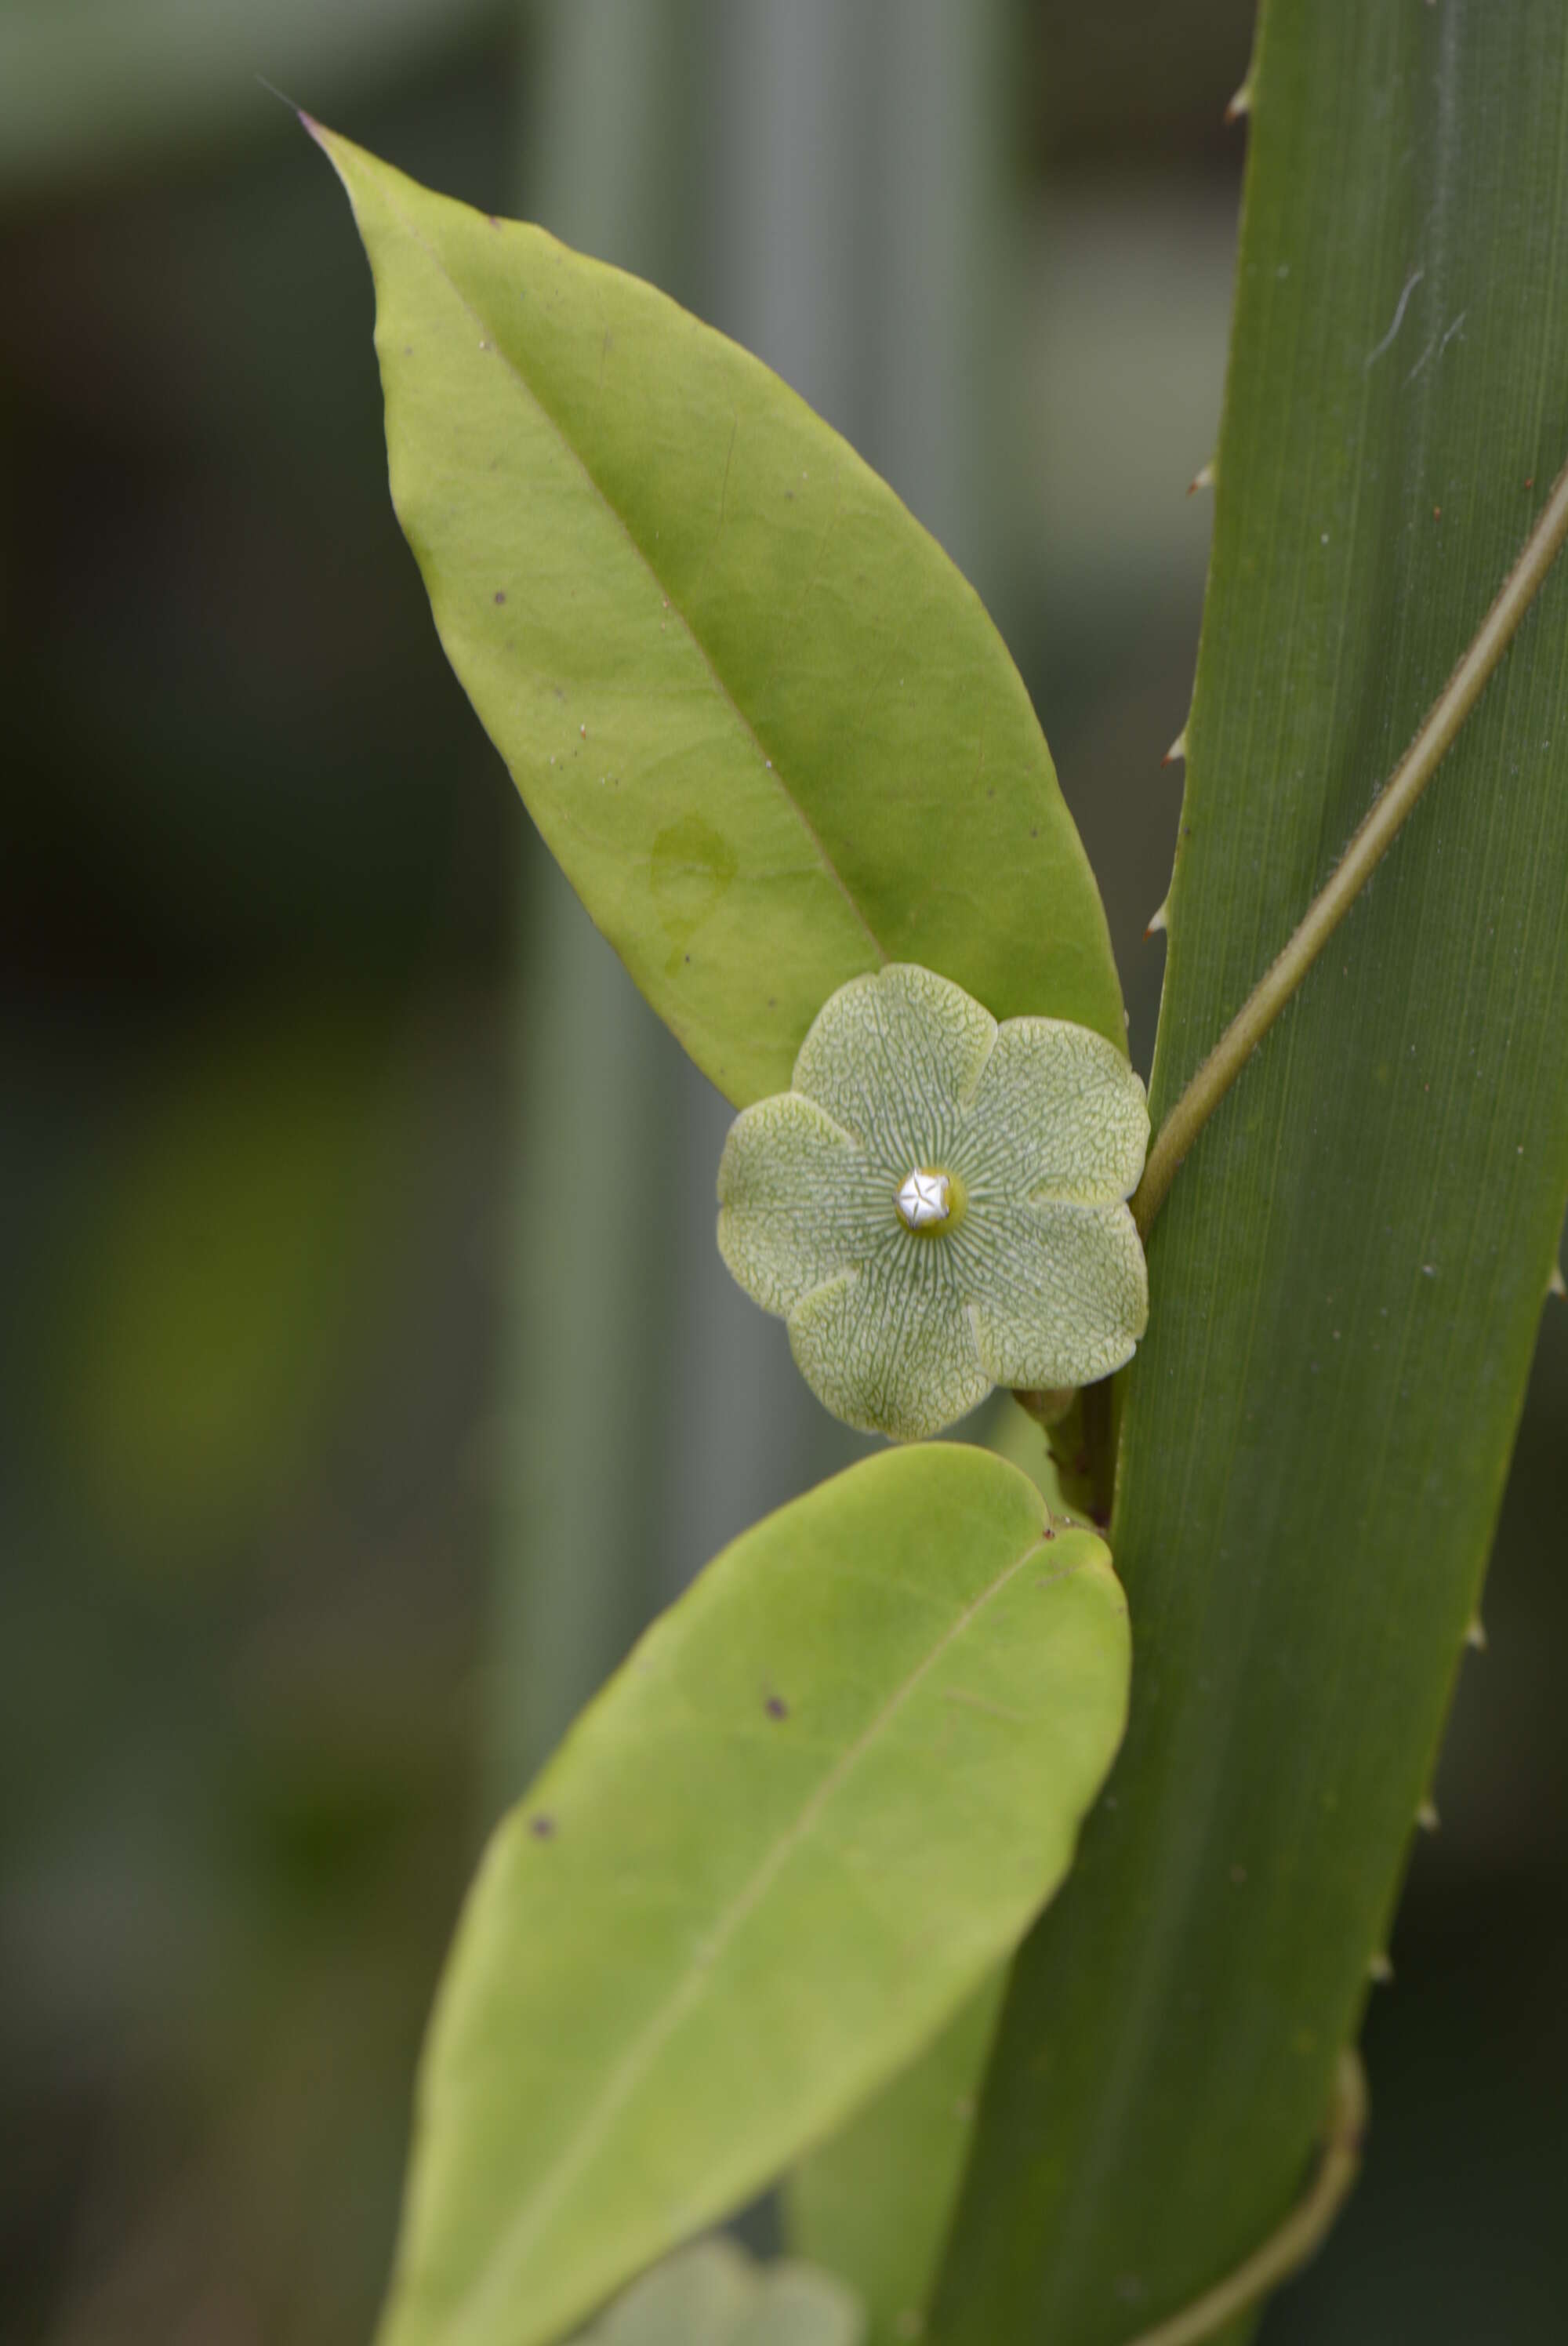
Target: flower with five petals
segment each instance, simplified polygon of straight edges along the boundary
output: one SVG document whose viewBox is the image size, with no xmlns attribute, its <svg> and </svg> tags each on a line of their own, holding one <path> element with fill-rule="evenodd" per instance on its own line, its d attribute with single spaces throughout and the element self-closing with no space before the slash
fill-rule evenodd
<svg viewBox="0 0 1568 2346">
<path fill-rule="evenodd" d="M 1023 1016 L 1001 1024 L 953 983 L 913 964 L 892 964 L 841 986 L 819 1013 L 796 1059 L 791 1089 L 748 1107 L 730 1127 L 718 1176 L 718 1247 L 734 1277 L 763 1308 L 786 1319 L 794 1359 L 820 1400 L 850 1425 L 908 1441 L 936 1433 L 974 1407 L 994 1385 L 1069 1388 L 1102 1379 L 1129 1360 L 1148 1319 L 1145 1261 L 1126 1201 L 1142 1170 L 1149 1127 L 1144 1088 L 1120 1052 L 1100 1035 L 1064 1020 Z"/>
</svg>

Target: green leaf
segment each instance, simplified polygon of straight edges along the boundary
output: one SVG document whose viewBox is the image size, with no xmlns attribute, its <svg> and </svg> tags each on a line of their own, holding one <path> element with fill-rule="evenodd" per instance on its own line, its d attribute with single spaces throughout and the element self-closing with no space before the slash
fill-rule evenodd
<svg viewBox="0 0 1568 2346">
<path fill-rule="evenodd" d="M 1568 569 L 1559 562 L 1502 667 L 1373 882 L 1193 1149 L 1150 1236 L 1151 1328 L 1127 1380 L 1114 1542 L 1141 1641 L 1128 1744 L 1067 1889 L 1016 1964 L 932 2333 L 945 2346 L 1116 2346 L 1231 2270 L 1272 2231 L 1303 2186 L 1341 2042 L 1356 2028 L 1386 1934 L 1491 1544 L 1568 1183 Z M 1568 447 L 1568 15 L 1553 0 L 1374 8 L 1361 0 L 1268 0 L 1261 16 L 1234 338 L 1153 1101 L 1156 1125 L 1300 915 L 1488 608 Z"/>
<path fill-rule="evenodd" d="M 578 2346 L 861 2346 L 867 2336 L 864 2319 L 850 2292 L 832 2276 L 791 2259 L 758 2266 L 736 2242 L 722 2238 L 706 2240 L 672 2256 L 633 2285 L 613 2309 L 581 2339 Z"/>
<path fill-rule="evenodd" d="M 427 191 L 339 137 L 311 126 L 345 181 L 372 265 L 394 505 L 423 570 L 446 652 L 555 855 L 652 1004 L 713 1081 L 738 1105 L 782 1089 L 815 1012 L 844 981 L 891 960 L 915 961 L 956 981 L 1000 1018 L 1043 1013 L 1091 1027 L 1125 1050 L 1123 1011 L 1101 903 L 1022 680 L 978 599 L 935 543 L 853 451 L 759 362 L 637 280 L 571 252 L 536 227 L 494 220 Z"/>
<path fill-rule="evenodd" d="M 983 1421 L 977 1437 L 984 1445 L 1024 1473 L 1034 1483 L 1053 1514 L 1077 1514 L 1064 1491 L 1061 1476 L 1043 1427 L 1009 1395 L 995 1395 L 991 1416 Z"/>
<path fill-rule="evenodd" d="M 971 2146 L 982 2074 L 994 2032 L 1007 1974 L 999 1967 L 919 2058 L 790 2177 L 786 2200 L 790 2237 L 805 2256 L 849 2280 L 871 2316 L 865 2346 L 903 2346 L 923 2330 L 926 2306 Z"/>
<path fill-rule="evenodd" d="M 1108 1766 L 1122 1728 L 1128 1663 L 1125 1609 L 1104 1545 L 1090 1532 L 1053 1525 L 1027 1479 L 987 1453 L 947 1444 L 879 1454 L 785 1507 L 728 1547 L 643 1640 L 491 1842 L 443 1981 L 422 2076 L 412 2178 L 383 2346 L 535 2346 L 582 2316 L 628 2275 L 759 2188 L 912 2056 L 1017 1939 L 1067 1869 L 1079 1821 Z"/>
</svg>

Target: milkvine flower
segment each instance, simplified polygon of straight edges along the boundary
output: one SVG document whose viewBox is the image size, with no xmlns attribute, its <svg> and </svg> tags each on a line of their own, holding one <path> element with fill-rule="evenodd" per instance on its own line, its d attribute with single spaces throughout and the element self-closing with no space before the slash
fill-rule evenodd
<svg viewBox="0 0 1568 2346">
<path fill-rule="evenodd" d="M 1027 1016 L 999 1024 L 956 984 L 915 964 L 894 964 L 849 982 L 826 1003 L 800 1046 L 790 1090 L 748 1107 L 731 1126 L 719 1170 L 718 1247 L 733 1276 L 764 1309 L 787 1320 L 794 1360 L 824 1405 L 851 1426 L 908 1441 L 936 1433 L 974 1407 L 993 1386 L 1072 1388 L 1106 1376 L 1130 1358 L 1147 1321 L 1146 1266 L 1126 1200 L 1141 1173 L 1149 1129 L 1144 1088 L 1115 1046 L 1065 1020 Z"/>
</svg>

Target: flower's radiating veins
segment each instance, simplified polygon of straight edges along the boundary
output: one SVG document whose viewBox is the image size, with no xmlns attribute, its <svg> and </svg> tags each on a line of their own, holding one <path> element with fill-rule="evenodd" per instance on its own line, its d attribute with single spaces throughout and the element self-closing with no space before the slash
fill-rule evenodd
<svg viewBox="0 0 1568 2346">
<path fill-rule="evenodd" d="M 799 1051 L 791 1090 L 748 1107 L 733 1123 L 720 1168 L 718 1242 L 727 1265 L 755 1300 L 787 1321 L 794 1358 L 820 1400 L 850 1425 L 907 1440 L 935 1433 L 976 1405 L 994 1383 L 1064 1389 L 1105 1376 L 1129 1359 L 1147 1321 L 1146 1268 L 1126 1201 L 1140 1175 L 1149 1127 L 1143 1087 L 1115 1047 L 1091 1030 L 1044 1017 L 997 1023 L 956 984 L 914 964 L 893 964 L 846 984 L 824 1005 Z"/>
</svg>

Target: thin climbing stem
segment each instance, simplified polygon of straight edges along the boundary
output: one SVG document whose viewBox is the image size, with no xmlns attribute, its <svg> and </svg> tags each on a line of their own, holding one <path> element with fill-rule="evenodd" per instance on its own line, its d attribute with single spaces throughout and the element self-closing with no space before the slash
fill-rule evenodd
<svg viewBox="0 0 1568 2346">
<path fill-rule="evenodd" d="M 1277 2231 L 1224 2280 L 1168 2320 L 1138 2334 L 1129 2346 L 1199 2346 L 1282 2282 L 1308 2260 L 1325 2238 L 1359 2171 L 1367 2116 L 1367 2094 L 1363 2067 L 1354 2050 L 1341 2053 L 1319 2163 L 1308 2189 Z"/>
<path fill-rule="evenodd" d="M 1287 944 L 1196 1073 L 1160 1127 L 1130 1206 L 1140 1232 L 1145 1237 L 1199 1132 L 1303 980 L 1414 807 L 1496 668 L 1568 535 L 1568 470 L 1560 472 L 1541 515 L 1480 627 L 1399 765 L 1350 840 L 1343 856 Z"/>
</svg>

